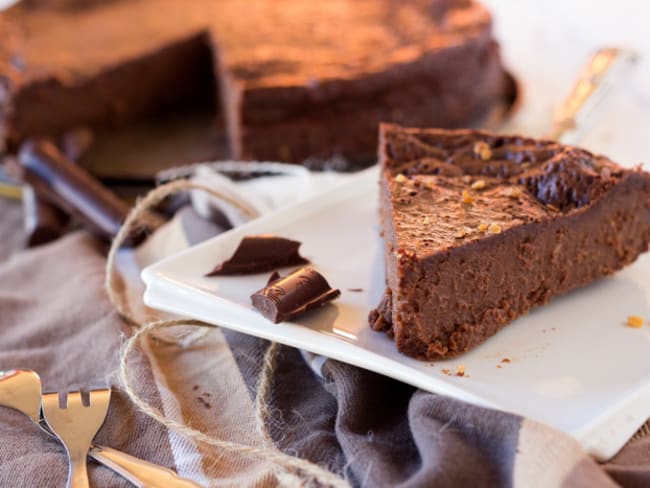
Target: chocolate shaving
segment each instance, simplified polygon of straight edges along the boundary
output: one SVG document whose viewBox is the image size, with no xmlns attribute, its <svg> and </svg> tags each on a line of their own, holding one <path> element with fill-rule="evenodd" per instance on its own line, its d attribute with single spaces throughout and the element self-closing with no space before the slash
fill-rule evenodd
<svg viewBox="0 0 650 488">
<path fill-rule="evenodd" d="M 283 322 L 307 311 L 324 305 L 340 295 L 340 290 L 332 288 L 324 277 L 314 269 L 310 267 L 304 267 L 282 278 L 274 273 L 266 286 L 252 295 L 251 300 L 254 307 L 261 312 L 263 316 L 275 323 Z"/>
<path fill-rule="evenodd" d="M 218 265 L 205 276 L 219 276 L 249 274 L 265 272 L 284 266 L 292 266 L 305 264 L 310 262 L 299 254 L 300 242 L 271 235 L 245 236 L 231 258 Z"/>
</svg>

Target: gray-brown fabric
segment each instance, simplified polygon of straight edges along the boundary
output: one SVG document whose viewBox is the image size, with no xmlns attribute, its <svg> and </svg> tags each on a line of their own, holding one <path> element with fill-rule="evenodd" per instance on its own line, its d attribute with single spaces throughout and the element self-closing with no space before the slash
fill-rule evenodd
<svg viewBox="0 0 650 488">
<path fill-rule="evenodd" d="M 271 388 L 269 429 L 276 444 L 286 453 L 300 455 L 346 476 L 354 486 L 612 486 L 615 482 L 630 487 L 650 486 L 650 437 L 632 441 L 612 461 L 601 467 L 583 453 L 575 441 L 547 427 L 507 414 L 475 407 L 451 399 L 420 391 L 397 381 L 328 359 L 320 376 L 310 368 L 296 349 L 281 347 Z M 89 383 L 100 384 L 115 367 L 121 333 L 128 333 L 108 302 L 102 290 L 104 251 L 90 236 L 78 232 L 39 249 L 15 253 L 18 209 L 0 201 L 0 278 L 0 369 L 23 367 L 39 370 L 48 389 L 75 388 Z M 166 375 L 170 389 L 177 388 L 181 411 L 195 419 L 197 427 L 243 443 L 255 443 L 252 431 L 252 402 L 267 342 L 230 331 L 216 329 L 193 347 L 181 351 L 175 346 L 150 343 L 159 373 Z M 0 486 L 63 486 L 67 468 L 63 449 L 39 432 L 27 419 L 6 409 L 0 409 Z M 108 420 L 97 441 L 172 468 L 174 459 L 168 433 L 158 424 L 136 413 L 124 395 L 115 391 Z M 217 486 L 220 475 L 231 480 L 230 485 L 274 486 L 267 466 L 259 466 L 247 458 L 235 463 L 226 454 L 200 447 L 203 470 Z M 158 407 L 164 402 L 149 363 L 141 353 L 133 357 L 139 390 Z M 107 469 L 91 464 L 92 486 L 128 486 Z M 205 398 L 219 397 L 226 403 L 224 408 L 205 407 Z M 186 221 L 206 235 L 210 227 L 194 218 Z M 184 390 L 179 386 L 187 375 Z"/>
<path fill-rule="evenodd" d="M 19 368 L 35 369 L 41 376 L 44 389 L 53 391 L 77 389 L 86 386 L 101 386 L 111 379 L 107 376 L 116 369 L 117 353 L 124 326 L 103 293 L 104 250 L 89 234 L 75 233 L 49 245 L 16 254 L 15 246 L 21 239 L 0 238 L 0 252 L 5 256 L 14 255 L 0 262 L 0 370 Z M 57 442 L 48 438 L 26 417 L 5 408 L 0 409 L 0 487 L 35 487 L 64 486 L 67 473 L 67 464 L 64 450 Z M 97 441 L 167 466 L 174 466 L 164 429 L 133 410 L 129 400 L 119 392 L 114 392 L 105 426 L 98 435 Z M 130 486 L 107 469 L 90 463 L 90 475 L 93 486 Z M 15 222 L 19 221 L 19 209 L 0 202 L 0 237 L 16 232 Z M 141 379 L 145 395 L 156 403 L 156 390 L 150 377 Z M 140 370 L 146 374 L 148 369 L 141 366 Z"/>
<path fill-rule="evenodd" d="M 621 485 L 632 488 L 646 488 L 650 486 L 650 436 L 634 439 L 627 444 L 614 458 L 604 465 L 605 470 L 609 473 L 611 477 Z"/>
<path fill-rule="evenodd" d="M 19 250 L 25 238 L 23 230 L 23 216 L 20 205 L 16 202 L 8 200 L 3 200 L 0 196 L 0 263 L 6 260 L 10 255 Z"/>
<path fill-rule="evenodd" d="M 591 488 L 596 486 L 606 488 L 615 488 L 619 485 L 615 481 L 608 477 L 606 473 L 602 471 L 594 469 L 594 463 L 592 459 L 585 458 L 580 461 L 570 472 L 564 480 L 561 486 L 565 488 Z"/>
</svg>

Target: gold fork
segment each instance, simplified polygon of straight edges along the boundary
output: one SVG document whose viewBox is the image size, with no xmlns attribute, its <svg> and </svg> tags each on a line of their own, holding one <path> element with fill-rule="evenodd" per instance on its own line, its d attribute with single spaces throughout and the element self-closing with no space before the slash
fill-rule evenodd
<svg viewBox="0 0 650 488">
<path fill-rule="evenodd" d="M 110 389 L 100 389 L 88 391 L 88 402 L 84 402 L 81 392 L 74 392 L 68 393 L 64 405 L 60 405 L 59 393 L 48 393 L 42 395 L 42 409 L 45 420 L 52 431 L 62 442 L 67 452 L 69 460 L 68 488 L 89 488 L 87 468 L 87 456 L 93 439 L 105 420 L 110 400 Z"/>
</svg>

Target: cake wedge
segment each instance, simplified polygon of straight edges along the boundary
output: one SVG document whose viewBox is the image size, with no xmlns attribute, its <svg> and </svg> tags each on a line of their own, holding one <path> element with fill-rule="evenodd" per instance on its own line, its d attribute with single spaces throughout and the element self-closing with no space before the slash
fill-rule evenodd
<svg viewBox="0 0 650 488">
<path fill-rule="evenodd" d="M 380 202 L 382 234 L 385 246 L 386 292 L 379 306 L 368 315 L 371 327 L 394 338 L 398 351 L 425 361 L 455 356 L 476 347 L 517 317 L 563 293 L 588 284 L 631 263 L 648 248 L 650 240 L 650 175 L 639 168 L 627 170 L 603 156 L 556 142 L 470 130 L 410 129 L 384 123 L 380 128 L 379 158 L 381 163 Z"/>
</svg>

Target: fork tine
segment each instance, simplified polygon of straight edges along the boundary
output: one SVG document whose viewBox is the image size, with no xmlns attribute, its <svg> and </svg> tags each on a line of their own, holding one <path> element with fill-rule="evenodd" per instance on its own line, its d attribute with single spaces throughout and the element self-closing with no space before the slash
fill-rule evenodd
<svg viewBox="0 0 650 488">
<path fill-rule="evenodd" d="M 71 392 L 67 394 L 67 404 L 65 408 L 61 408 L 58 393 L 47 393 L 42 395 L 42 405 L 43 415 L 50 428 L 62 442 L 66 449 L 70 462 L 68 482 L 68 487 L 88 487 L 87 468 L 87 454 L 93 439 L 104 422 L 107 413 L 110 400 L 110 389 L 89 390 L 90 405 L 84 406 L 80 392 Z"/>
</svg>

